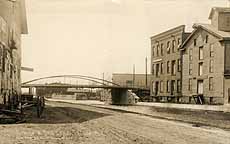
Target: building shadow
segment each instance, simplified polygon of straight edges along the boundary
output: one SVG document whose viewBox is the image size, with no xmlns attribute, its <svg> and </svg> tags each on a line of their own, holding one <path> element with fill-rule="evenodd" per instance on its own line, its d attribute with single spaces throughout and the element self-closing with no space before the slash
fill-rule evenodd
<svg viewBox="0 0 230 144">
<path fill-rule="evenodd" d="M 56 107 L 46 106 L 46 107 L 43 112 L 41 118 L 37 118 L 36 112 L 36 108 L 32 108 L 26 111 L 25 112 L 26 116 L 25 117 L 26 123 L 43 124 L 55 124 L 74 123 L 80 123 L 88 121 L 95 119 L 101 118 L 107 116 L 109 116 L 109 114 L 101 113 L 93 111 L 85 110 L 77 108 L 69 107 Z"/>
</svg>

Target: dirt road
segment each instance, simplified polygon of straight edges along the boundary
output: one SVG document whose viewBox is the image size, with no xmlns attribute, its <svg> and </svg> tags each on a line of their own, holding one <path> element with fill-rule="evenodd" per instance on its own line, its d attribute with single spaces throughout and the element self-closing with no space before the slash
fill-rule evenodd
<svg viewBox="0 0 230 144">
<path fill-rule="evenodd" d="M 230 144 L 230 132 L 224 130 L 207 127 L 194 127 L 190 124 L 183 123 L 152 118 L 147 116 L 111 110 L 89 106 L 64 103 L 49 102 L 41 119 L 37 119 L 34 117 L 28 117 L 28 123 L 16 125 L 0 125 L 0 143 L 8 144 L 16 143 L 41 144 L 45 143 L 72 144 L 76 143 L 79 144 L 143 144 L 196 144 L 196 143 L 203 144 Z"/>
</svg>

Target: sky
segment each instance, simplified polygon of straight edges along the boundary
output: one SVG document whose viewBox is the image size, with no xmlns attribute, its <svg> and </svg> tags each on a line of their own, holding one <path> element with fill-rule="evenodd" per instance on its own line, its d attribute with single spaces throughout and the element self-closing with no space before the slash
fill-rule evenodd
<svg viewBox="0 0 230 144">
<path fill-rule="evenodd" d="M 34 68 L 34 72 L 22 72 L 22 81 L 24 81 L 45 76 L 68 74 L 76 74 L 100 77 L 104 74 L 106 79 L 111 80 L 113 73 L 133 73 L 133 65 L 135 65 L 135 73 L 145 73 L 145 58 L 148 57 L 148 72 L 150 72 L 150 37 L 156 34 L 181 25 L 186 25 L 186 31 L 191 32 L 193 23 L 210 23 L 208 18 L 211 8 L 216 6 L 221 7 L 225 7 L 229 6 L 229 0 L 26 0 L 28 26 L 29 34 L 22 36 L 22 65 L 28 67 Z"/>
</svg>

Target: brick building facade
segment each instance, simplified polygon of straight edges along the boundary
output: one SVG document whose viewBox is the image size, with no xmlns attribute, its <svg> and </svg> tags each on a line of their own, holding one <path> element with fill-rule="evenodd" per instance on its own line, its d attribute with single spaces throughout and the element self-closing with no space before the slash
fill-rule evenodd
<svg viewBox="0 0 230 144">
<path fill-rule="evenodd" d="M 212 8 L 209 18 L 211 20 L 211 24 L 194 24 L 194 30 L 187 40 L 186 40 L 182 46 L 183 63 L 182 67 L 183 71 L 182 73 L 183 77 L 182 81 L 183 85 L 182 92 L 183 97 L 183 101 L 188 102 L 208 103 L 215 104 L 220 104 L 229 103 L 230 99 L 230 41 L 230 8 Z"/>
<path fill-rule="evenodd" d="M 182 25 L 151 37 L 151 72 L 152 76 L 151 85 L 151 95 L 155 99 L 160 100 L 164 100 L 165 98 L 168 100 L 176 100 L 176 98 L 181 96 L 181 87 L 182 83 L 181 78 L 181 58 L 180 47 L 183 42 L 187 37 L 190 34 L 185 32 L 185 27 L 186 26 Z"/>
<path fill-rule="evenodd" d="M 17 99 L 16 96 L 20 95 L 21 89 L 20 85 L 21 83 L 21 34 L 27 34 L 27 24 L 26 20 L 25 1 L 23 0 L 15 0 L 17 1 L 9 0 L 0 0 L 0 104 L 9 105 L 13 101 Z"/>
</svg>

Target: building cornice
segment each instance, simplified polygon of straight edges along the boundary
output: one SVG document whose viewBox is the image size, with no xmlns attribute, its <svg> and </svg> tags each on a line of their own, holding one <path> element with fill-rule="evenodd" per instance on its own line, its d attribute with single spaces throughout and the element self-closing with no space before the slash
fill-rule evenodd
<svg viewBox="0 0 230 144">
<path fill-rule="evenodd" d="M 159 39 L 166 36 L 173 35 L 173 34 L 181 32 L 184 33 L 185 29 L 185 25 L 181 25 L 179 26 L 174 28 L 166 31 L 158 34 L 151 37 L 151 40 L 155 39 Z"/>
</svg>

